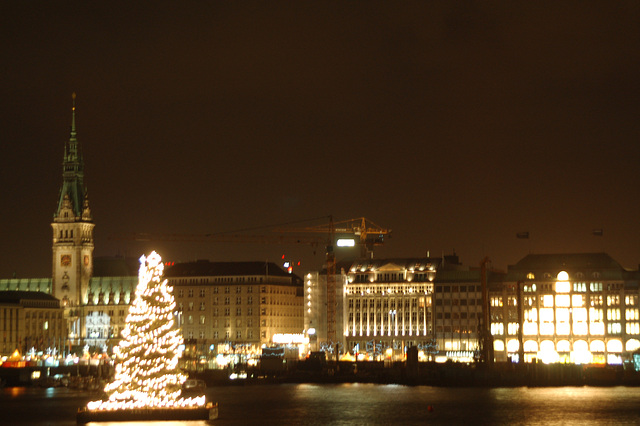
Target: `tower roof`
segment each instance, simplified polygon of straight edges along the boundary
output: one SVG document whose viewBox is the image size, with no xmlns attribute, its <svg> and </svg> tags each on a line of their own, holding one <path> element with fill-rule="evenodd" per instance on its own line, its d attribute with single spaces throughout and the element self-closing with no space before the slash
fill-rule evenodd
<svg viewBox="0 0 640 426">
<path fill-rule="evenodd" d="M 76 113 L 75 101 L 76 97 L 75 92 L 73 95 L 71 128 L 69 141 L 65 145 L 63 160 L 63 183 L 60 192 L 57 208 L 54 217 L 59 217 L 63 208 L 71 208 L 76 218 L 82 217 L 85 209 L 88 213 L 88 200 L 83 180 L 84 176 L 84 167 L 83 158 L 77 138 L 75 113 Z M 84 216 L 90 219 L 90 214 Z"/>
</svg>

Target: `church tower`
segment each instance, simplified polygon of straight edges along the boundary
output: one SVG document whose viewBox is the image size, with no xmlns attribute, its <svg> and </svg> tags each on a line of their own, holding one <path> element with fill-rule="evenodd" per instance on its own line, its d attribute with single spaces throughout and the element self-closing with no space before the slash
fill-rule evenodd
<svg viewBox="0 0 640 426">
<path fill-rule="evenodd" d="M 78 345 L 85 336 L 83 312 L 82 308 L 87 302 L 89 282 L 92 274 L 94 242 L 93 235 L 94 224 L 92 218 L 86 189 L 83 180 L 84 165 L 81 151 L 76 136 L 75 113 L 75 92 L 73 98 L 70 140 L 65 145 L 63 160 L 63 181 L 56 210 L 53 216 L 52 228 L 53 232 L 53 245 L 52 282 L 53 296 L 59 299 L 64 307 L 67 319 L 70 343 Z"/>
</svg>

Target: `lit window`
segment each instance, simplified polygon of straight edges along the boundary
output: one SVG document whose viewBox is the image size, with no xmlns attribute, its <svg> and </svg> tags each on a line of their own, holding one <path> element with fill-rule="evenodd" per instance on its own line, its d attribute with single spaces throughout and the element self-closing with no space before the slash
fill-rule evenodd
<svg viewBox="0 0 640 426">
<path fill-rule="evenodd" d="M 597 321 L 601 322 L 603 319 L 603 309 L 591 308 L 589 310 L 589 317 L 591 322 Z"/>
<path fill-rule="evenodd" d="M 619 295 L 608 295 L 607 298 L 607 305 L 610 306 L 616 306 L 620 304 L 620 302 Z"/>
<path fill-rule="evenodd" d="M 491 334 L 494 335 L 503 335 L 504 333 L 504 324 L 502 323 L 491 323 Z"/>
<path fill-rule="evenodd" d="M 620 320 L 620 309 L 607 309 L 607 320 Z"/>
<path fill-rule="evenodd" d="M 540 321 L 543 322 L 553 322 L 554 318 L 554 310 L 551 308 L 541 308 L 540 311 Z"/>
<path fill-rule="evenodd" d="M 607 351 L 610 352 L 614 352 L 619 353 L 623 351 L 623 346 L 621 341 L 616 339 L 612 340 L 607 341 Z"/>
<path fill-rule="evenodd" d="M 555 299 L 556 303 L 556 306 L 561 307 L 569 307 L 571 302 L 571 298 L 570 295 L 556 295 Z"/>
<path fill-rule="evenodd" d="M 571 345 L 569 341 L 565 340 L 562 340 L 557 343 L 557 351 L 560 352 L 570 352 L 571 350 Z"/>
<path fill-rule="evenodd" d="M 574 322 L 573 325 L 573 334 L 576 335 L 587 335 L 588 333 L 588 327 L 586 322 Z"/>
<path fill-rule="evenodd" d="M 604 335 L 604 323 L 602 322 L 591 322 L 590 325 L 590 334 L 593 335 Z"/>
<path fill-rule="evenodd" d="M 550 322 L 545 322 L 540 324 L 540 334 L 543 335 L 553 335 L 554 333 L 554 324 Z"/>
<path fill-rule="evenodd" d="M 572 311 L 573 322 L 582 321 L 587 321 L 587 309 L 585 308 L 574 308 Z"/>
<path fill-rule="evenodd" d="M 557 281 L 555 287 L 555 291 L 558 293 L 569 293 L 571 290 L 571 284 L 567 281 Z"/>
<path fill-rule="evenodd" d="M 553 295 L 544 295 L 542 296 L 543 300 L 543 305 L 545 308 L 549 308 L 553 307 Z"/>
<path fill-rule="evenodd" d="M 593 352 L 604 352 L 605 350 L 605 345 L 603 341 L 599 340 L 593 340 L 590 344 L 590 351 Z"/>
<path fill-rule="evenodd" d="M 532 309 L 524 311 L 524 316 L 526 321 L 533 321 L 533 322 L 537 321 L 537 309 L 535 308 Z"/>
<path fill-rule="evenodd" d="M 556 334 L 561 335 L 569 335 L 571 330 L 570 329 L 570 323 L 561 322 L 557 324 L 556 329 Z"/>
<path fill-rule="evenodd" d="M 557 308 L 555 312 L 556 317 L 556 321 L 561 322 L 569 322 L 569 309 L 565 308 Z"/>
<path fill-rule="evenodd" d="M 608 322 L 607 327 L 608 334 L 620 334 L 622 330 L 621 329 L 621 324 L 619 323 L 609 323 Z"/>
<path fill-rule="evenodd" d="M 583 307 L 584 305 L 584 295 L 577 295 L 575 294 L 571 296 L 572 304 L 572 305 L 574 308 L 579 307 Z"/>
</svg>

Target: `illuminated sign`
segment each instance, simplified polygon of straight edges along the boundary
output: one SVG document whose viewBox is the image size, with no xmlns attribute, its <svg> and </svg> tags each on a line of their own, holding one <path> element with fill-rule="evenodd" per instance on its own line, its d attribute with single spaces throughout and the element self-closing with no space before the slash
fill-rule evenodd
<svg viewBox="0 0 640 426">
<path fill-rule="evenodd" d="M 353 239 L 338 239 L 337 242 L 337 246 L 340 247 L 354 247 L 355 245 L 355 240 Z"/>
</svg>

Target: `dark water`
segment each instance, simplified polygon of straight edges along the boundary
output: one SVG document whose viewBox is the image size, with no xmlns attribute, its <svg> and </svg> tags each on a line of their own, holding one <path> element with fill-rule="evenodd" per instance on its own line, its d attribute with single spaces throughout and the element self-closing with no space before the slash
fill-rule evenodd
<svg viewBox="0 0 640 426">
<path fill-rule="evenodd" d="M 640 425 L 640 388 L 615 387 L 611 388 L 570 387 L 558 388 L 500 388 L 496 389 L 413 387 L 392 385 L 352 384 L 334 385 L 291 384 L 287 385 L 240 386 L 208 388 L 209 399 L 220 402 L 220 418 L 212 423 L 216 425 L 349 425 L 430 424 L 455 425 L 498 424 L 521 425 L 633 425 Z M 10 425 L 75 425 L 75 410 L 92 398 L 80 392 L 67 389 L 9 388 L 0 390 L 0 423 Z M 208 422 L 155 422 L 153 424 L 202 426 Z M 121 426 L 129 424 L 138 426 L 143 423 L 115 423 Z"/>
</svg>

